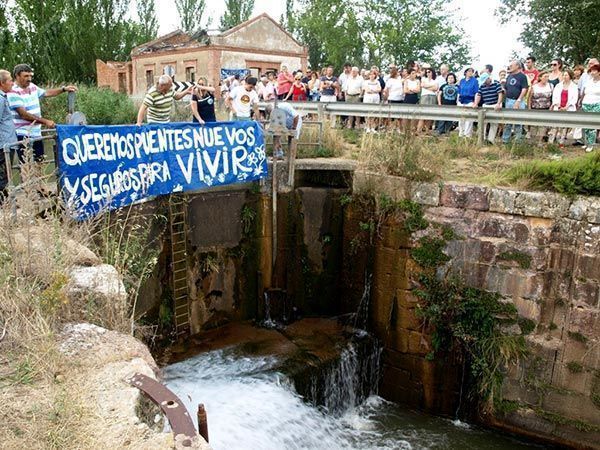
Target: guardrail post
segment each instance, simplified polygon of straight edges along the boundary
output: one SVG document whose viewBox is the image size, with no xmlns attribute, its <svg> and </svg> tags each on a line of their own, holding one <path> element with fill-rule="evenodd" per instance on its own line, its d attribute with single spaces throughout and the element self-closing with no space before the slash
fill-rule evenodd
<svg viewBox="0 0 600 450">
<path fill-rule="evenodd" d="M 321 122 L 325 121 L 324 120 L 324 107 L 323 103 L 318 103 L 317 106 L 317 110 L 318 120 Z"/>
<path fill-rule="evenodd" d="M 486 127 L 485 120 L 485 110 L 482 106 L 478 111 L 478 132 L 477 134 L 478 138 L 477 142 L 478 146 L 482 146 L 484 144 Z"/>
</svg>

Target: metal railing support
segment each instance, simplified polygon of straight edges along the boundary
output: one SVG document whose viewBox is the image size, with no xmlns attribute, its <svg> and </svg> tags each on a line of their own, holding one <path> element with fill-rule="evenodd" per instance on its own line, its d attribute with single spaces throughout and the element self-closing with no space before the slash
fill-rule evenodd
<svg viewBox="0 0 600 450">
<path fill-rule="evenodd" d="M 486 125 L 485 121 L 486 111 L 484 108 L 480 108 L 477 112 L 478 112 L 478 116 L 477 123 L 478 123 L 477 136 L 478 140 L 477 141 L 478 146 L 482 146 L 484 144 L 486 129 Z"/>
</svg>

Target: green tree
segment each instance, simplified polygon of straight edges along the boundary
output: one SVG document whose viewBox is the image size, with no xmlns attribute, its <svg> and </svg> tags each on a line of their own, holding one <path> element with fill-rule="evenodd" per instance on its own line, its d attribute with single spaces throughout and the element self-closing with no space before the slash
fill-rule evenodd
<svg viewBox="0 0 600 450">
<path fill-rule="evenodd" d="M 294 0 L 286 0 L 285 12 L 281 16 L 280 23 L 284 28 L 293 33 L 294 29 Z"/>
<path fill-rule="evenodd" d="M 156 38 L 158 31 L 158 23 L 155 6 L 155 0 L 136 0 L 137 13 L 139 22 L 141 27 L 141 36 L 146 43 Z"/>
<path fill-rule="evenodd" d="M 588 57 L 598 57 L 600 53 L 600 5 L 598 0 L 583 0 L 568 2 L 545 0 L 501 0 L 501 4 L 496 13 L 502 23 L 506 23 L 518 19 L 523 20 L 523 29 L 520 36 L 522 43 L 530 49 L 532 54 L 540 61 L 547 62 L 554 58 L 560 57 L 570 64 L 583 63 Z"/>
<path fill-rule="evenodd" d="M 356 64 L 361 64 L 365 61 L 364 52 L 365 42 L 360 23 L 355 11 L 348 2 L 341 0 L 300 0 L 298 11 L 294 16 L 294 32 L 300 41 L 308 46 L 310 67 L 317 68 L 330 64 L 339 70 L 346 61 Z"/>
<path fill-rule="evenodd" d="M 225 11 L 220 21 L 220 27 L 223 32 L 249 19 L 254 9 L 254 0 L 225 0 Z"/>
<path fill-rule="evenodd" d="M 48 0 L 38 3 L 33 8 L 30 0 L 16 0 L 12 12 L 14 16 L 16 45 L 19 49 L 18 62 L 26 62 L 33 65 L 37 82 L 46 83 L 67 81 L 92 82 L 96 78 L 95 60 L 128 60 L 132 48 L 146 41 L 143 26 L 126 18 L 132 0 Z"/>
<path fill-rule="evenodd" d="M 470 49 L 464 37 L 464 31 L 460 26 L 444 0 L 430 0 L 426 2 L 411 0 L 367 0 L 364 4 L 364 12 L 361 27 L 365 35 L 366 47 L 369 62 L 379 65 L 386 65 L 392 63 L 403 65 L 409 60 L 414 60 L 438 64 L 446 63 L 455 70 L 468 63 L 470 58 Z"/>
<path fill-rule="evenodd" d="M 7 6 L 7 0 L 0 0 L 0 68 L 6 69 L 10 71 L 16 63 L 17 57 L 14 35 L 9 28 L 9 23 L 6 16 Z"/>
<path fill-rule="evenodd" d="M 181 29 L 188 33 L 192 33 L 199 30 L 201 26 L 201 22 L 206 9 L 206 0 L 175 0 L 176 7 L 180 18 L 180 25 Z"/>
<path fill-rule="evenodd" d="M 343 0 L 301 0 L 299 6 L 293 15 L 294 34 L 309 47 L 309 60 L 312 67 L 321 67 L 326 64 L 332 64 L 339 70 L 345 61 L 359 65 L 386 65 L 392 62 L 402 66 L 409 60 L 418 60 L 436 64 L 447 63 L 455 68 L 468 62 L 470 53 L 463 31 L 446 5 L 445 0 L 431 0 L 427 2 L 419 2 L 415 0 L 359 0 L 350 3 Z"/>
</svg>

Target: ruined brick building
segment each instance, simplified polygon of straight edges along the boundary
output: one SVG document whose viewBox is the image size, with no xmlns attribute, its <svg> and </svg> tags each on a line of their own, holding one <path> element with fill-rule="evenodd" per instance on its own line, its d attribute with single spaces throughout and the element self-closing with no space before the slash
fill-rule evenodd
<svg viewBox="0 0 600 450">
<path fill-rule="evenodd" d="M 261 14 L 231 29 L 216 35 L 210 35 L 203 31 L 191 34 L 178 30 L 136 47 L 131 51 L 131 60 L 126 62 L 104 61 L 96 60 L 98 87 L 106 87 L 135 96 L 142 96 L 163 72 L 170 75 L 177 81 L 194 81 L 201 77 L 206 77 L 213 86 L 219 85 L 221 69 L 248 69 L 254 75 L 271 70 L 278 70 L 283 63 L 293 70 L 306 69 L 308 52 L 307 48 L 294 39 L 284 28 L 267 14 Z"/>
</svg>

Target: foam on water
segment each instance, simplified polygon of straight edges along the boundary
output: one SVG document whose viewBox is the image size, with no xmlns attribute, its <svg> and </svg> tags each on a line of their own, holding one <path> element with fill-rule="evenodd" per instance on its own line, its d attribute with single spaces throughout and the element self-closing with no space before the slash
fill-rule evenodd
<svg viewBox="0 0 600 450">
<path fill-rule="evenodd" d="M 207 411 L 210 442 L 214 450 L 238 450 L 349 449 L 372 450 L 397 449 L 406 450 L 452 448 L 471 449 L 480 448 L 484 441 L 487 449 L 503 449 L 524 448 L 520 445 L 493 445 L 499 437 L 484 432 L 463 430 L 444 420 L 409 412 L 377 396 L 370 396 L 360 404 L 352 406 L 341 414 L 330 415 L 325 408 L 312 406 L 298 395 L 288 379 L 274 370 L 277 360 L 271 357 L 250 358 L 237 356 L 231 349 L 206 353 L 162 369 L 165 382 L 184 402 L 194 418 L 198 403 L 204 403 Z M 479 434 L 484 438 L 477 440 Z"/>
</svg>

